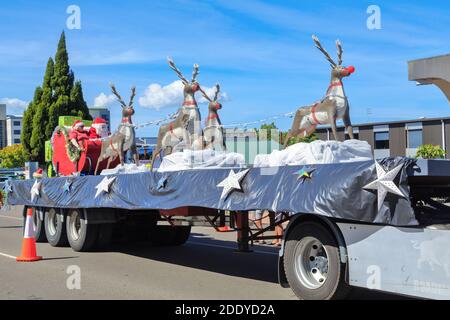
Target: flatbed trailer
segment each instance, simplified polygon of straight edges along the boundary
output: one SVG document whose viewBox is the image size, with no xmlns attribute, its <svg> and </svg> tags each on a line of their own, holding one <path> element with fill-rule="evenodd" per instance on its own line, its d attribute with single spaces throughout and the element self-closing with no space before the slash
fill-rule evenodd
<svg viewBox="0 0 450 320">
<path fill-rule="evenodd" d="M 387 171 L 399 165 L 403 166 L 393 181 L 403 193 L 404 197 L 388 194 L 381 208 L 377 206 L 377 192 L 363 187 L 378 178 L 374 161 L 348 163 L 268 168 L 225 168 L 132 174 L 55 178 L 38 181 L 14 181 L 8 197 L 9 204 L 34 208 L 37 240 L 55 246 L 69 245 L 76 251 L 88 251 L 107 246 L 114 237 L 121 235 L 149 240 L 156 245 L 182 245 L 189 237 L 191 226 L 211 226 L 218 231 L 235 231 L 237 235 L 237 251 L 250 252 L 254 240 L 277 238 L 266 234 L 277 225 L 287 223 L 279 253 L 278 271 L 280 284 L 284 287 L 290 287 L 300 299 L 344 299 L 354 286 L 411 296 L 435 299 L 450 299 L 450 208 L 446 200 L 450 195 L 450 160 L 414 160 L 403 158 L 383 159 L 381 163 Z M 263 230 L 254 229 L 249 223 L 249 211 L 256 209 L 286 213 L 282 219 L 274 220 Z M 234 182 L 227 192 L 224 181 Z M 235 173 L 242 173 L 239 179 L 229 180 Z"/>
</svg>

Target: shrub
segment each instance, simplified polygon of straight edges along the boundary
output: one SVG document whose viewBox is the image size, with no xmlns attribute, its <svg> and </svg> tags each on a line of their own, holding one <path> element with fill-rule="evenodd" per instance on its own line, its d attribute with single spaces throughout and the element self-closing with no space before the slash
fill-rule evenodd
<svg viewBox="0 0 450 320">
<path fill-rule="evenodd" d="M 419 146 L 419 147 L 416 153 L 416 158 L 431 159 L 440 159 L 445 158 L 445 152 L 442 148 L 441 146 L 437 145 L 426 144 Z"/>
</svg>

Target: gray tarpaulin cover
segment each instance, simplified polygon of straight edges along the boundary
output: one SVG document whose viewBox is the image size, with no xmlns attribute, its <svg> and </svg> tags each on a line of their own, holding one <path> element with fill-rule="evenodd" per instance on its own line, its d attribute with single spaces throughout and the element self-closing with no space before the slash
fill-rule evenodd
<svg viewBox="0 0 450 320">
<path fill-rule="evenodd" d="M 418 225 L 409 198 L 406 169 L 414 160 L 399 157 L 384 159 L 380 162 L 386 171 L 402 163 L 403 167 L 394 181 L 406 197 L 388 193 L 381 209 L 377 208 L 377 191 L 362 189 L 365 185 L 377 179 L 374 161 L 367 161 L 333 164 L 321 164 L 301 166 L 287 166 L 267 168 L 251 168 L 241 181 L 241 190 L 235 190 L 229 193 L 227 197 L 221 198 L 223 188 L 216 185 L 228 177 L 231 168 L 199 169 L 169 172 L 152 172 L 117 175 L 111 186 L 109 193 L 103 192 L 96 197 L 97 186 L 106 176 L 89 176 L 43 179 L 40 190 L 40 195 L 31 200 L 31 189 L 35 180 L 17 181 L 12 182 L 12 192 L 8 194 L 8 202 L 12 205 L 21 205 L 69 208 L 93 208 L 98 207 L 132 209 L 170 209 L 185 206 L 196 206 L 235 211 L 240 210 L 266 209 L 277 212 L 313 213 L 331 217 L 365 222 L 398 225 Z M 299 178 L 298 172 L 303 169 L 311 173 L 311 178 Z M 72 182 L 69 192 L 66 186 L 68 178 Z M 246 170 L 237 167 L 234 172 Z"/>
</svg>

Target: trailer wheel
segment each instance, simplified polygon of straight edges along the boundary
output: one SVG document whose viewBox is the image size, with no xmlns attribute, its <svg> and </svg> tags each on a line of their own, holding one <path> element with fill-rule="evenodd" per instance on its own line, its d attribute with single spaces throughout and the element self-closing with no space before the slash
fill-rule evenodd
<svg viewBox="0 0 450 320">
<path fill-rule="evenodd" d="M 45 213 L 42 208 L 38 208 L 34 207 L 32 208 L 33 212 L 33 220 L 35 228 L 35 241 L 38 242 L 47 242 L 47 238 L 46 237 L 43 218 L 45 218 Z M 26 217 L 28 207 L 24 205 L 23 214 L 24 219 L 23 222 L 23 230 L 25 229 Z"/>
<path fill-rule="evenodd" d="M 97 239 L 98 228 L 98 224 L 88 224 L 85 214 L 85 210 L 79 209 L 70 209 L 67 214 L 66 219 L 66 227 L 68 240 L 71 247 L 75 251 L 83 252 L 84 251 L 88 251 L 92 249 Z"/>
<path fill-rule="evenodd" d="M 175 228 L 177 228 L 175 238 L 174 245 L 183 245 L 188 239 L 190 235 L 191 231 L 191 226 L 182 226 L 178 227 Z"/>
<path fill-rule="evenodd" d="M 61 209 L 53 208 L 49 208 L 44 210 L 44 218 L 45 234 L 47 238 L 49 244 L 54 247 L 58 247 L 67 246 L 68 242 L 65 223 L 63 213 Z"/>
<path fill-rule="evenodd" d="M 349 287 L 345 281 L 345 264 L 341 263 L 338 246 L 334 236 L 325 227 L 318 223 L 312 222 L 304 222 L 294 227 L 287 237 L 285 246 L 284 263 L 286 276 L 290 286 L 298 298 L 307 300 L 312 299 L 317 300 L 340 299 L 344 298 L 349 292 Z"/>
<path fill-rule="evenodd" d="M 153 245 L 160 246 L 177 246 L 181 245 L 185 243 L 189 237 L 191 229 L 191 226 L 155 226 L 151 230 L 149 236 L 150 240 Z"/>
</svg>

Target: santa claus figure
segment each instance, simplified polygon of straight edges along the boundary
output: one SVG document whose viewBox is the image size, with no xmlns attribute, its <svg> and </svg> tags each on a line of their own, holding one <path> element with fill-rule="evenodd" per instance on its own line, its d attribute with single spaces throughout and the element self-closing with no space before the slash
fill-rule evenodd
<svg viewBox="0 0 450 320">
<path fill-rule="evenodd" d="M 84 140 L 89 139 L 88 135 L 84 128 L 84 124 L 81 120 L 76 120 L 72 126 L 72 129 L 69 135 L 69 139 L 72 144 L 80 151 L 84 151 Z"/>
<path fill-rule="evenodd" d="M 108 136 L 108 127 L 106 122 L 107 121 L 102 118 L 98 117 L 99 118 L 94 119 L 92 126 L 90 128 L 89 133 L 89 137 L 90 139 L 94 139 L 103 138 Z"/>
</svg>

